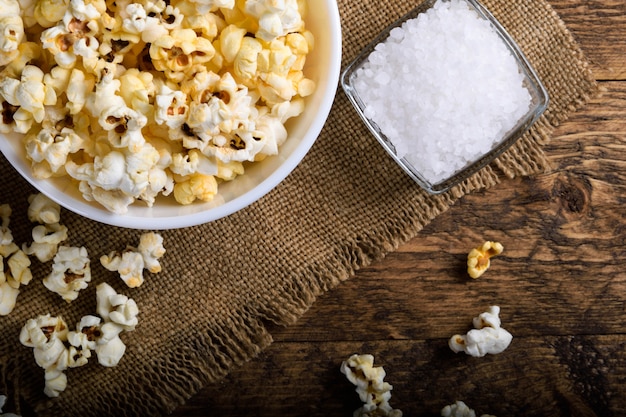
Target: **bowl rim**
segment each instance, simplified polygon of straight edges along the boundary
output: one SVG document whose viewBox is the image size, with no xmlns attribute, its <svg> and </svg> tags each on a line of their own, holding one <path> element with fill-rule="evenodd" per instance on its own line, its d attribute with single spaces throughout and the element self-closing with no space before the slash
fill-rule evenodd
<svg viewBox="0 0 626 417">
<path fill-rule="evenodd" d="M 409 177 L 430 194 L 439 194 L 444 193 L 473 175 L 490 163 L 510 147 L 527 132 L 545 111 L 549 104 L 549 96 L 547 90 L 530 62 L 519 46 L 505 28 L 492 14 L 488 9 L 477 0 L 465 0 L 480 16 L 491 24 L 497 34 L 511 52 L 524 76 L 532 101 L 531 106 L 528 111 L 491 151 L 469 164 L 446 179 L 433 183 L 428 180 L 405 158 L 398 157 L 394 145 L 384 134 L 375 122 L 366 117 L 364 104 L 354 87 L 353 82 L 356 72 L 367 59 L 376 46 L 387 39 L 393 29 L 414 18 L 431 8 L 438 0 L 423 0 L 421 3 L 383 29 L 372 41 L 368 43 L 346 67 L 341 74 L 340 81 L 343 90 L 349 100 L 368 129 L 384 149 Z"/>
<path fill-rule="evenodd" d="M 109 225 L 131 229 L 160 230 L 175 229 L 195 226 L 211 222 L 226 217 L 243 209 L 265 196 L 290 174 L 302 160 L 318 138 L 325 124 L 334 102 L 341 72 L 342 46 L 342 36 L 339 9 L 335 1 L 328 0 L 326 22 L 330 25 L 326 30 L 329 37 L 329 60 L 324 69 L 327 74 L 325 89 L 316 108 L 316 114 L 298 144 L 286 158 L 282 159 L 280 165 L 264 179 L 242 194 L 225 202 L 199 203 L 209 208 L 188 214 L 184 213 L 186 206 L 180 206 L 179 210 L 183 215 L 172 214 L 155 217 L 150 215 L 156 207 L 130 205 L 128 213 L 118 214 L 109 211 L 99 205 L 72 196 L 49 180 L 34 178 L 29 164 L 7 141 L 22 135 L 13 133 L 7 134 L 0 133 L 0 151 L 16 171 L 37 190 L 66 209 L 88 219 Z M 279 154 L 272 157 L 281 158 L 279 146 Z"/>
</svg>

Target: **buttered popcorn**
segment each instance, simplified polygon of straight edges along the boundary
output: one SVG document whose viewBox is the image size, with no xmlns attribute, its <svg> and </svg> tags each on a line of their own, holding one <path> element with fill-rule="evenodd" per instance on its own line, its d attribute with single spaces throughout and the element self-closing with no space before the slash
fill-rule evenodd
<svg viewBox="0 0 626 417">
<path fill-rule="evenodd" d="M 244 174 L 246 165 L 278 153 L 279 146 L 287 139 L 286 121 L 301 114 L 304 108 L 303 98 L 313 93 L 316 84 L 303 73 L 306 58 L 314 43 L 313 35 L 305 28 L 303 17 L 307 3 L 303 0 L 135 0 L 35 0 L 31 2 L 0 0 L 0 102 L 3 111 L 0 132 L 20 132 L 35 178 L 70 177 L 85 199 L 96 202 L 115 213 L 123 213 L 137 200 L 151 207 L 160 195 L 169 196 L 181 204 L 212 200 L 218 192 L 219 184 Z"/>
</svg>

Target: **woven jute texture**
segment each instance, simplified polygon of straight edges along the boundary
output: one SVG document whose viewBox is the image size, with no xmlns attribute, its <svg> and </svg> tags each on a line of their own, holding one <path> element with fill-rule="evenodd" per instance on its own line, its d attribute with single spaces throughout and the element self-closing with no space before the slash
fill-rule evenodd
<svg viewBox="0 0 626 417">
<path fill-rule="evenodd" d="M 509 177 L 541 173 L 549 168 L 542 147 L 550 138 L 553 128 L 595 95 L 598 87 L 576 42 L 554 10 L 543 0 L 487 0 L 483 1 L 519 43 L 550 93 L 550 107 L 531 131 L 512 149 L 469 181 L 444 195 L 428 196 L 402 172 L 368 132 L 342 92 L 338 90 L 332 112 L 316 144 L 295 171 L 273 191 L 249 207 L 229 217 L 197 227 L 162 232 L 167 251 L 161 262 L 163 269 L 159 274 L 146 274 L 146 281 L 140 288 L 128 289 L 116 274 L 103 269 L 98 260 L 101 255 L 137 244 L 141 231 L 104 226 L 63 210 L 61 222 L 69 227 L 69 245 L 86 247 L 92 259 L 92 283 L 70 304 L 43 287 L 42 280 L 50 271 L 50 263 L 42 264 L 33 258 L 33 282 L 22 288 L 15 311 L 0 320 L 0 393 L 9 394 L 9 405 L 24 404 L 45 416 L 157 416 L 173 410 L 206 384 L 220 379 L 233 367 L 250 360 L 273 341 L 264 324 L 271 322 L 289 326 L 313 304 L 317 297 L 414 236 L 428 223 L 466 193 L 492 186 Z M 102 368 L 93 357 L 87 366 L 67 370 L 68 387 L 56 400 L 43 395 L 44 373 L 34 362 L 32 350 L 19 344 L 19 331 L 27 320 L 41 314 L 61 315 L 72 328 L 82 315 L 95 314 L 95 288 L 99 282 L 108 282 L 118 291 L 134 299 L 140 308 L 140 320 L 136 330 L 121 335 L 128 348 L 118 367 Z M 344 66 L 382 29 L 418 3 L 402 0 L 338 0 L 342 21 Z M 0 203 L 9 203 L 13 210 L 10 226 L 17 244 L 29 242 L 32 224 L 26 218 L 27 196 L 35 191 L 0 157 L 1 190 Z"/>
</svg>

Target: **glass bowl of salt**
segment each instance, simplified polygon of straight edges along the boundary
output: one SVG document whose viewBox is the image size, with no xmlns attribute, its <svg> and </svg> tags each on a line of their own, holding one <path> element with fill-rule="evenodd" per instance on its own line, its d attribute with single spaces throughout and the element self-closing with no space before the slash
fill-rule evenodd
<svg viewBox="0 0 626 417">
<path fill-rule="evenodd" d="M 463 181 L 491 162 L 523 135 L 545 110 L 548 104 L 547 91 L 517 44 L 487 9 L 475 0 L 426 0 L 386 29 L 369 44 L 343 72 L 341 78 L 342 88 L 369 129 L 384 148 L 414 181 L 432 194 L 442 193 Z"/>
</svg>

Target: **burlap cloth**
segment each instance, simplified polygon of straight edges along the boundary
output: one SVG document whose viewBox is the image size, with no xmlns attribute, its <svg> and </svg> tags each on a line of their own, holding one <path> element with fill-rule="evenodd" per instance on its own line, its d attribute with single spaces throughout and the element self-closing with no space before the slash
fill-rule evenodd
<svg viewBox="0 0 626 417">
<path fill-rule="evenodd" d="M 97 261 L 100 255 L 138 242 L 139 231 L 109 227 L 64 211 L 61 221 L 70 228 L 69 244 L 86 246 L 92 258 L 92 284 L 70 305 L 43 287 L 41 280 L 49 271 L 50 265 L 33 260 L 34 281 L 22 289 L 16 309 L 8 317 L 0 317 L 0 392 L 10 396 L 10 408 L 21 402 L 47 416 L 155 416 L 171 411 L 206 384 L 220 379 L 233 367 L 254 357 L 273 340 L 263 324 L 268 321 L 287 325 L 297 320 L 319 296 L 415 235 L 429 222 L 465 193 L 497 184 L 502 178 L 539 173 L 549 167 L 541 146 L 549 140 L 553 128 L 597 92 L 597 85 L 575 40 L 549 4 L 541 0 L 487 0 L 483 1 L 519 43 L 550 92 L 550 106 L 539 122 L 521 142 L 465 185 L 439 197 L 428 196 L 401 171 L 368 132 L 342 92 L 338 90 L 333 109 L 318 141 L 297 169 L 271 193 L 245 210 L 219 221 L 192 228 L 162 232 L 167 252 L 162 260 L 163 272 L 147 276 L 143 287 L 129 290 L 114 273 L 104 270 Z M 140 321 L 135 331 L 121 335 L 128 348 L 119 366 L 104 369 L 93 358 L 88 366 L 67 370 L 68 389 L 51 401 L 43 395 L 43 371 L 34 362 L 32 350 L 19 344 L 18 335 L 25 321 L 40 314 L 62 315 L 72 327 L 84 314 L 95 314 L 95 286 L 104 280 L 136 301 L 140 309 Z M 400 0 L 339 0 L 343 32 L 343 64 L 347 64 L 380 30 L 418 3 Z M 32 225 L 26 218 L 27 197 L 33 191 L 2 158 L 0 203 L 10 203 L 13 209 L 11 227 L 17 243 L 27 242 Z"/>
</svg>

